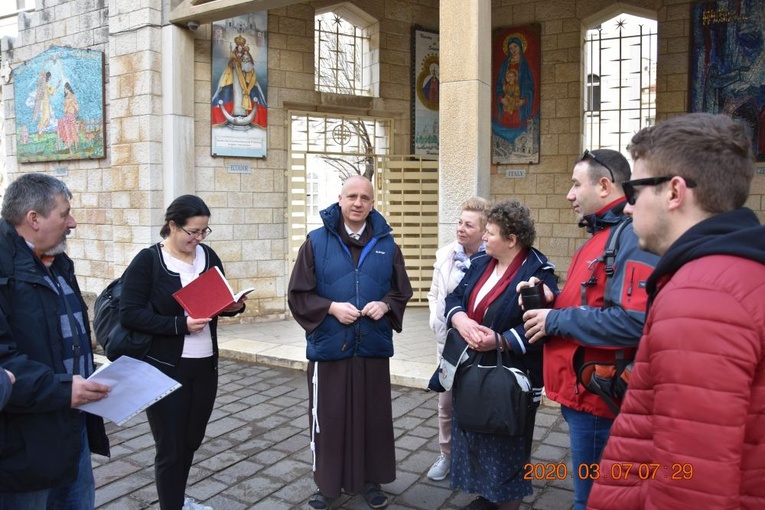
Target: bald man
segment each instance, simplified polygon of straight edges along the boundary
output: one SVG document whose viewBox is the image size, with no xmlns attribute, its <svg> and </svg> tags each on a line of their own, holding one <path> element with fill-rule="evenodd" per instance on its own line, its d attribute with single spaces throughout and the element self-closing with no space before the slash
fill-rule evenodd
<svg viewBox="0 0 765 510">
<path fill-rule="evenodd" d="M 343 185 L 337 202 L 320 213 L 324 225 L 310 233 L 300 250 L 289 284 L 288 301 L 294 317 L 306 332 L 307 344 L 309 399 L 314 478 L 318 488 L 309 502 L 310 507 L 319 510 L 327 508 L 343 492 L 362 493 L 371 508 L 384 508 L 389 503 L 379 484 L 395 481 L 395 455 L 392 416 L 389 360 L 393 355 L 392 331 L 401 331 L 404 311 L 412 292 L 402 253 L 392 238 L 391 229 L 382 215 L 374 210 L 374 192 L 371 182 L 362 176 L 352 176 Z"/>
</svg>

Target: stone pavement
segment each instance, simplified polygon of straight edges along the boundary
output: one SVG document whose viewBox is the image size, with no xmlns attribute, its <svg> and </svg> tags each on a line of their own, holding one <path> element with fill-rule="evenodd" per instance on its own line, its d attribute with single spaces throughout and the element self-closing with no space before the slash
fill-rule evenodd
<svg viewBox="0 0 765 510">
<path fill-rule="evenodd" d="M 303 369 L 307 366 L 304 330 L 293 320 L 289 320 L 252 324 L 229 324 L 219 327 L 218 339 L 221 356 L 236 359 L 278 366 Z M 436 358 L 436 348 L 434 336 L 428 324 L 429 312 L 427 307 L 408 307 L 405 313 L 402 333 L 394 333 L 394 356 L 391 360 L 391 378 L 393 384 L 422 388 L 426 387 L 435 368 Z"/>
<path fill-rule="evenodd" d="M 266 324 L 226 325 L 219 328 L 221 353 L 218 396 L 203 444 L 195 457 L 186 494 L 217 510 L 307 508 L 307 500 L 315 489 L 312 479 L 308 429 L 306 376 L 302 366 L 304 356 L 302 332 L 292 320 Z M 433 482 L 424 476 L 438 452 L 437 396 L 421 390 L 435 367 L 433 338 L 427 326 L 427 312 L 407 310 L 403 334 L 394 337 L 397 353 L 391 364 L 393 383 L 392 396 L 398 479 L 382 488 L 390 495 L 390 509 L 456 509 L 467 505 L 474 496 L 451 490 L 447 481 Z M 144 412 L 121 427 L 108 422 L 107 427 L 112 446 L 112 459 L 93 456 L 96 485 L 96 507 L 102 509 L 158 509 L 153 473 L 154 445 Z M 537 413 L 532 460 L 536 469 L 535 492 L 522 504 L 524 509 L 570 509 L 573 498 L 567 426 L 557 407 L 542 405 Z M 342 495 L 334 508 L 349 509 L 368 508 L 362 496 Z M 553 470 L 560 461 L 566 463 L 569 476 L 561 481 Z M 261 342 L 249 347 L 243 342 Z"/>
</svg>

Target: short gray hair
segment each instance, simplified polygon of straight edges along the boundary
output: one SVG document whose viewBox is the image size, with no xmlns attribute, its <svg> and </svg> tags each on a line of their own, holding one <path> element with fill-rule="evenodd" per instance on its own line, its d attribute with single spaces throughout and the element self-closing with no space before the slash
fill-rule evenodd
<svg viewBox="0 0 765 510">
<path fill-rule="evenodd" d="M 70 200 L 73 195 L 63 181 L 49 175 L 37 173 L 31 173 L 22 175 L 9 185 L 3 197 L 1 216 L 14 226 L 20 225 L 29 211 L 36 211 L 44 217 L 48 216 L 56 206 L 56 197 L 60 195 Z"/>
</svg>

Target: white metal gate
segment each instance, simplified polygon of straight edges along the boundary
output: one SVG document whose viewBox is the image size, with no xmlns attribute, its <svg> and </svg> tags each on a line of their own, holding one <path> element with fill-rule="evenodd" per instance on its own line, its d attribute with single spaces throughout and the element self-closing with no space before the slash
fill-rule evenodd
<svg viewBox="0 0 765 510">
<path fill-rule="evenodd" d="M 309 230 L 317 226 L 316 213 L 336 201 L 341 181 L 336 179 L 344 172 L 365 173 L 374 176 L 377 202 L 376 207 L 386 218 L 393 229 L 393 234 L 404 255 L 414 294 L 411 305 L 425 305 L 432 275 L 432 266 L 438 246 L 438 166 L 436 161 L 422 159 L 418 156 L 379 154 L 387 151 L 392 131 L 392 120 L 298 112 L 290 112 L 290 144 L 288 174 L 288 268 L 292 268 L 298 252 Z"/>
</svg>

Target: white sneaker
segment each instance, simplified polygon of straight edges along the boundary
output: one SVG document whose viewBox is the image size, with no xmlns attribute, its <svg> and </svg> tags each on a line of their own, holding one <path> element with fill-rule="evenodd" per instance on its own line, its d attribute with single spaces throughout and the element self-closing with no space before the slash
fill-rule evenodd
<svg viewBox="0 0 765 510">
<path fill-rule="evenodd" d="M 440 481 L 445 479 L 449 473 L 450 469 L 450 459 L 445 455 L 441 453 L 428 472 L 427 475 L 428 478 L 435 481 Z"/>
<path fill-rule="evenodd" d="M 185 498 L 184 503 L 182 510 L 213 510 L 213 508 L 202 504 L 197 502 L 192 498 Z"/>
</svg>

